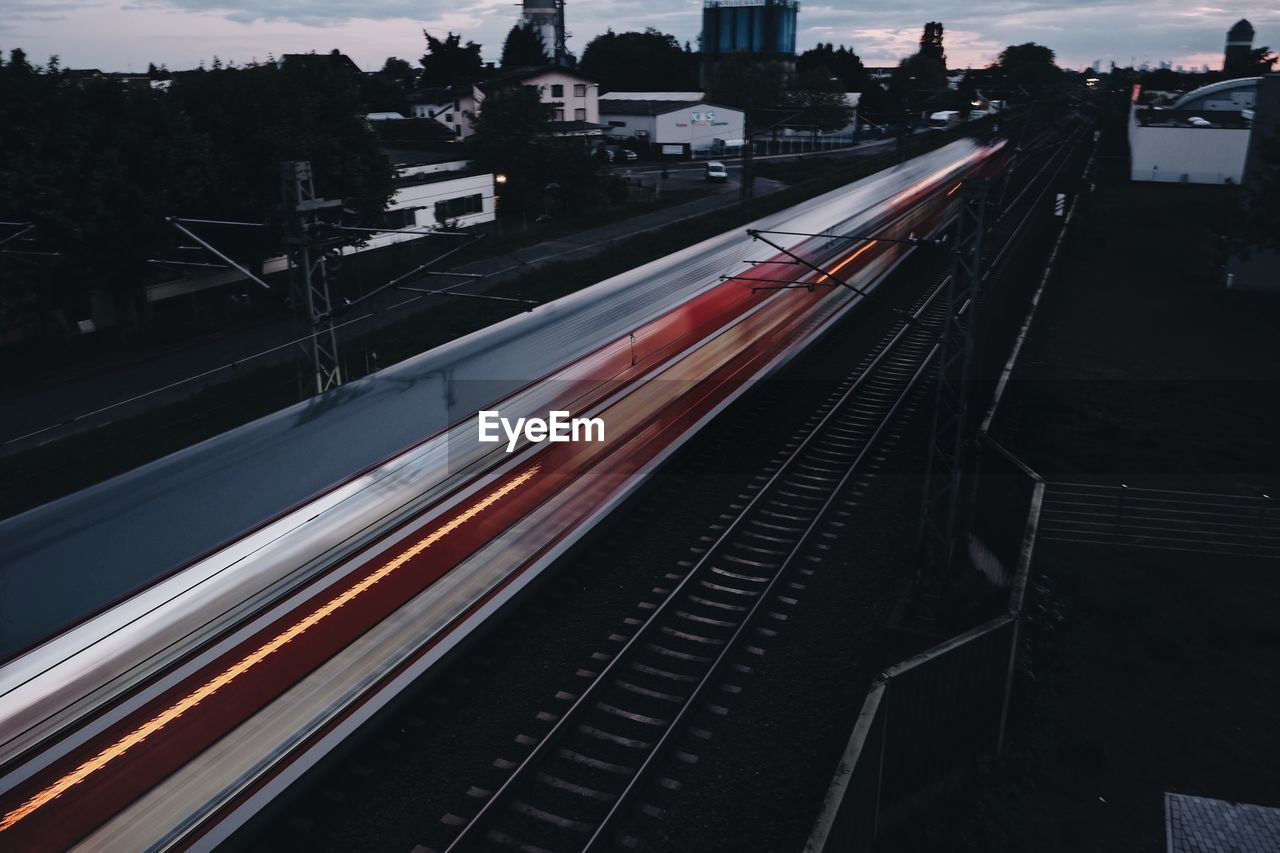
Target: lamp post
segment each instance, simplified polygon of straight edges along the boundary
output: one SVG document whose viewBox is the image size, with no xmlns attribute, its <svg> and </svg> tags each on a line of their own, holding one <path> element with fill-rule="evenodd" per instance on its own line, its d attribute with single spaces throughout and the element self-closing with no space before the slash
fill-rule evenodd
<svg viewBox="0 0 1280 853">
<path fill-rule="evenodd" d="M 500 197 L 499 189 L 506 184 L 508 179 L 504 173 L 495 174 L 494 181 L 496 186 L 494 194 L 494 211 L 495 221 L 499 235 L 503 234 L 503 228 L 499 208 Z"/>
</svg>

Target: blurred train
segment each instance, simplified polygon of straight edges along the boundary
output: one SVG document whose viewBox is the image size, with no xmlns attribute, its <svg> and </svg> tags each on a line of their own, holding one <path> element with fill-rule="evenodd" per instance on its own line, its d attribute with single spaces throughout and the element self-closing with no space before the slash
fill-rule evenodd
<svg viewBox="0 0 1280 853">
<path fill-rule="evenodd" d="M 369 556 L 501 486 L 540 449 L 522 446 L 513 454 L 477 440 L 476 411 L 499 408 L 507 417 L 546 417 L 550 410 L 612 414 L 633 442 L 680 405 L 688 412 L 663 424 L 662 447 L 618 477 L 595 471 L 586 451 L 563 457 L 594 478 L 580 488 L 590 507 L 547 514 L 473 543 L 465 581 L 426 589 L 414 623 L 439 626 L 413 641 L 432 644 L 432 654 L 398 670 L 376 654 L 409 660 L 414 650 L 402 642 L 349 663 L 343 702 L 362 706 L 352 726 L 392 697 L 392 681 L 373 677 L 382 670 L 412 676 L 455 645 L 621 500 L 701 425 L 758 379 L 785 363 L 864 299 L 915 247 L 909 239 L 935 236 L 953 222 L 963 183 L 1002 173 L 1006 148 L 963 140 L 748 225 L 829 272 L 802 278 L 813 288 L 779 289 L 804 269 L 736 229 L 471 335 L 140 469 L 0 524 L 0 563 L 34 583 L 74 583 L 67 570 L 134 572 L 118 589 L 103 588 L 90 616 L 0 665 L 0 820 L 29 783 L 207 665 L 234 651 L 297 603 L 349 583 Z M 157 799 L 147 806 L 152 819 L 192 825 L 232 801 L 224 793 L 246 783 L 239 777 L 218 787 L 223 799 L 186 805 L 190 814 L 168 816 Z M 310 734 L 293 715 L 244 740 L 256 749 L 303 743 Z M 754 370 L 723 384 L 700 410 L 682 398 L 687 390 L 741 362 Z M 132 845 L 154 843 L 120 833 L 152 831 L 141 815 L 122 814 L 114 831 L 98 841 Z M 349 714 L 347 706 L 317 704 L 308 720 L 328 721 Z M 149 537 L 164 537 L 166 547 L 137 556 Z M 186 525 L 195 516 L 210 518 L 209 526 Z M 415 427 L 428 438 L 404 442 Z"/>
</svg>

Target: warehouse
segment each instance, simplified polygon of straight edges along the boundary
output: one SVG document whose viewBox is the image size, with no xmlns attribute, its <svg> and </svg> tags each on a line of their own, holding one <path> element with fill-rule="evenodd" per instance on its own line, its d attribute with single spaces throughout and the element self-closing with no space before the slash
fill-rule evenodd
<svg viewBox="0 0 1280 853">
<path fill-rule="evenodd" d="M 629 99 L 622 93 L 610 93 L 610 97 L 599 100 L 600 123 L 607 126 L 607 134 L 614 139 L 635 138 L 650 147 L 651 154 L 668 156 L 719 153 L 742 146 L 744 138 L 744 116 L 743 111 L 699 100 L 669 100 L 661 97 L 661 93 L 639 93 L 650 97 Z"/>
</svg>

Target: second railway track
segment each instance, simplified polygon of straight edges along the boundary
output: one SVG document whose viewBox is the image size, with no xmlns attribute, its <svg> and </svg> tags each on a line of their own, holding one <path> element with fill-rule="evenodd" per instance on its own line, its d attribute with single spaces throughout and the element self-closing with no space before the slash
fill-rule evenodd
<svg viewBox="0 0 1280 853">
<path fill-rule="evenodd" d="M 561 692 L 562 711 L 541 715 L 549 727 L 540 738 L 522 737 L 530 750 L 520 762 L 496 762 L 508 775 L 491 791 L 473 787 L 471 800 L 481 803 L 473 814 L 445 819 L 458 829 L 447 851 L 506 849 L 534 851 L 605 849 L 639 844 L 640 839 L 617 834 L 621 820 L 636 810 L 655 811 L 649 801 L 654 790 L 680 785 L 662 772 L 668 761 L 695 762 L 697 739 L 707 736 L 706 721 L 726 712 L 723 702 L 740 690 L 735 676 L 750 672 L 752 660 L 764 652 L 758 644 L 783 626 L 830 526 L 841 524 L 834 511 L 855 477 L 873 457 L 879 440 L 926 374 L 937 350 L 945 283 L 933 289 L 916 308 L 832 394 L 774 464 L 752 486 L 693 565 L 667 575 L 669 587 L 656 589 L 662 600 L 648 604 L 647 619 L 628 619 L 631 635 L 613 634 L 614 650 L 597 654 L 594 671 L 579 671 L 581 686 Z"/>
</svg>

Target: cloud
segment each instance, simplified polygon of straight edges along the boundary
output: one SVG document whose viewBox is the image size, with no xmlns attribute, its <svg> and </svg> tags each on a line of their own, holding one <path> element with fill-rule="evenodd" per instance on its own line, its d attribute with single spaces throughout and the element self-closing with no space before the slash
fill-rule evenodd
<svg viewBox="0 0 1280 853">
<path fill-rule="evenodd" d="M 69 64 L 118 68 L 161 58 L 172 67 L 189 67 L 217 53 L 225 59 L 338 47 L 363 66 L 378 67 L 388 54 L 415 58 L 423 52 L 422 28 L 441 35 L 451 31 L 482 44 L 485 59 L 496 60 L 507 32 L 520 16 L 515 0 L 370 0 L 357 4 L 333 0 L 5 0 L 5 14 L 0 20 L 5 45 L 62 54 Z M 953 67 L 986 65 L 1007 45 L 1035 41 L 1053 48 L 1062 63 L 1078 68 L 1096 58 L 1191 64 L 1190 59 L 1219 55 L 1226 30 L 1240 17 L 1248 17 L 1258 31 L 1257 44 L 1280 45 L 1280 9 L 1268 0 L 1245 0 L 1249 5 L 1228 10 L 1204 0 L 910 0 L 873 7 L 838 0 L 820 0 L 800 5 L 798 49 L 804 50 L 820 41 L 849 45 L 870 65 L 891 65 L 915 50 L 925 21 L 943 21 L 947 54 Z M 580 54 L 591 38 L 611 27 L 616 32 L 656 27 L 696 46 L 701 24 L 701 0 L 569 0 L 566 9 L 570 50 Z"/>
</svg>

